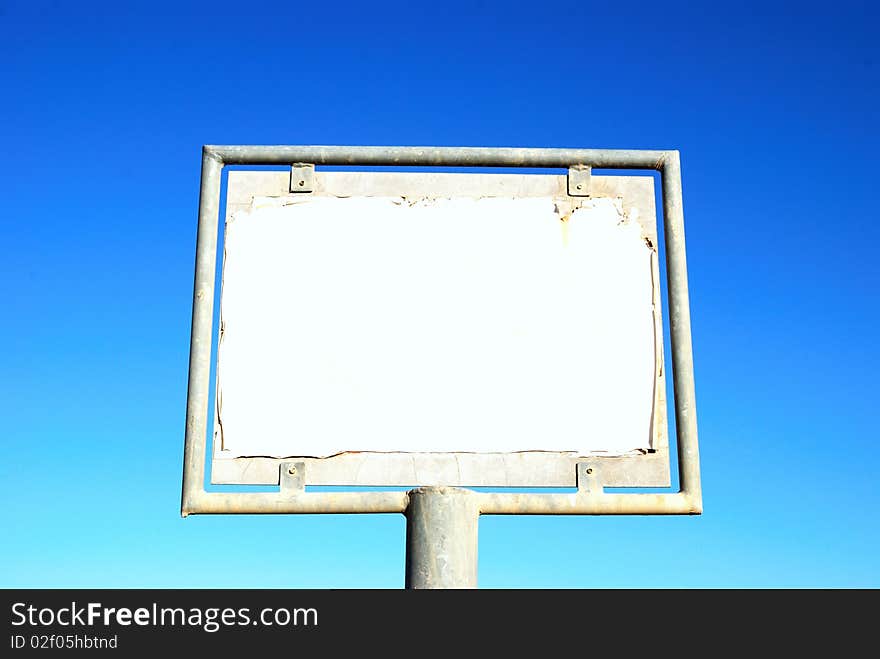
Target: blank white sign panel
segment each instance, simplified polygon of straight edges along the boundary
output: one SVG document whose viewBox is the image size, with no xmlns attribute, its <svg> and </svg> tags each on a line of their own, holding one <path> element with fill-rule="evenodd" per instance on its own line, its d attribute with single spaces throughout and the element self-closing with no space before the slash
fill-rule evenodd
<svg viewBox="0 0 880 659">
<path fill-rule="evenodd" d="M 384 197 L 322 197 L 305 194 L 278 198 L 257 197 L 249 208 L 235 212 L 226 224 L 217 375 L 217 439 L 225 456 L 329 456 L 348 451 L 405 452 L 492 452 L 548 451 L 619 454 L 651 448 L 657 362 L 653 250 L 642 235 L 641 225 L 625 218 L 616 199 L 596 198 L 564 216 L 551 198 L 411 199 Z"/>
</svg>

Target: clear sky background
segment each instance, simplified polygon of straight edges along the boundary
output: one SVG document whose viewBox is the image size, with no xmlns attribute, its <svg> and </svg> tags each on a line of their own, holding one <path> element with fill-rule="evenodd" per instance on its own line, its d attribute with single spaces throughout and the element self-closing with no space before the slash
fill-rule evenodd
<svg viewBox="0 0 880 659">
<path fill-rule="evenodd" d="M 200 159 L 202 144 L 321 144 L 664 148 L 681 149 L 705 513 L 700 517 L 483 517 L 480 522 L 479 577 L 482 587 L 880 586 L 877 471 L 878 265 L 877 173 L 878 15 L 869 2 L 644 3 L 534 2 L 340 3 L 115 3 L 0 0 L 0 186 L 4 208 L 0 217 L 0 586 L 179 587 L 403 587 L 404 516 L 178 516 Z"/>
</svg>

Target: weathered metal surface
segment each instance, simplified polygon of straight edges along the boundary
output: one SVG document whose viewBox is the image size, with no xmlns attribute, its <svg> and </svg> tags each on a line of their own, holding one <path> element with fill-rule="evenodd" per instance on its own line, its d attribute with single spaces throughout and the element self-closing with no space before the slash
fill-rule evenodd
<svg viewBox="0 0 880 659">
<path fill-rule="evenodd" d="M 579 515 L 693 515 L 702 513 L 701 499 L 685 492 L 662 494 L 548 494 L 491 493 L 471 492 L 480 514 Z M 183 503 L 182 516 L 193 514 L 342 514 L 405 513 L 409 505 L 411 492 L 327 492 L 292 495 L 281 493 L 223 493 L 203 491 Z"/>
<path fill-rule="evenodd" d="M 210 383 L 215 268 L 217 256 L 217 236 L 222 164 L 206 154 L 202 161 L 201 179 L 191 334 L 182 492 L 182 511 L 194 510 L 199 495 L 204 492 L 208 398 Z"/>
<path fill-rule="evenodd" d="M 664 448 L 653 453 L 624 456 L 579 456 L 575 454 L 541 452 L 497 453 L 345 453 L 326 458 L 297 457 L 306 467 L 309 485 L 332 486 L 420 486 L 443 485 L 459 487 L 545 487 L 568 488 L 576 486 L 575 465 L 588 457 L 600 466 L 605 487 L 669 487 L 670 481 L 668 449 Z M 279 467 L 292 458 L 250 457 L 228 458 L 215 449 L 211 470 L 211 484 L 278 484 Z"/>
<path fill-rule="evenodd" d="M 290 174 L 289 189 L 289 193 L 308 193 L 313 191 L 314 177 L 315 172 L 314 165 L 298 163 L 291 166 Z"/>
<path fill-rule="evenodd" d="M 492 167 L 566 168 L 576 165 L 589 165 L 594 168 L 661 170 L 673 151 L 543 148 L 424 147 L 352 146 L 312 146 L 260 145 L 248 146 L 208 145 L 203 148 L 204 155 L 226 165 L 311 163 L 317 165 Z"/>
<path fill-rule="evenodd" d="M 591 196 L 591 167 L 584 165 L 579 165 L 569 168 L 567 178 L 567 191 L 570 196 L 579 197 L 587 197 Z"/>
<path fill-rule="evenodd" d="M 407 512 L 405 585 L 410 589 L 463 588 L 477 588 L 477 567 L 479 496 L 472 492 L 455 488 L 437 487 L 424 487 L 410 491 Z"/>
<path fill-rule="evenodd" d="M 666 494 L 582 494 L 525 494 L 505 493 L 495 494 L 479 493 L 479 505 L 481 514 L 577 515 L 685 515 L 700 514 L 702 510 L 701 498 L 683 492 Z"/>
<path fill-rule="evenodd" d="M 580 494 L 603 494 L 603 482 L 600 468 L 597 462 L 581 462 L 577 464 L 576 472 L 577 478 L 577 487 Z"/>
<path fill-rule="evenodd" d="M 672 494 L 496 494 L 472 493 L 480 514 L 699 514 L 702 510 L 685 251 L 679 155 L 677 151 L 634 151 L 563 149 L 497 149 L 402 147 L 204 147 L 203 154 L 195 277 L 181 514 L 256 513 L 402 513 L 408 510 L 410 495 L 404 492 L 305 493 L 213 493 L 204 491 L 204 477 L 214 289 L 221 171 L 224 164 L 288 164 L 298 162 L 321 164 L 535 167 L 570 167 L 578 164 L 617 169 L 654 169 L 660 171 L 663 190 L 664 224 L 679 470 L 680 492 Z"/>
<path fill-rule="evenodd" d="M 350 452 L 327 458 L 295 456 L 308 464 L 310 485 L 393 486 L 437 485 L 482 487 L 575 487 L 574 463 L 587 456 L 568 453 L 530 452 L 500 454 L 450 453 L 388 453 Z M 548 197 L 567 205 L 568 213 L 584 201 L 567 199 L 567 179 L 566 175 L 381 172 L 317 172 L 314 178 L 314 196 L 396 196 L 416 199 L 426 197 Z M 616 456 L 599 453 L 605 487 L 667 487 L 670 481 L 667 430 L 659 271 L 656 256 L 652 264 L 654 280 L 657 364 L 653 426 L 651 432 L 652 453 Z M 592 198 L 608 197 L 618 199 L 626 217 L 640 225 L 644 236 L 656 251 L 657 235 L 653 177 L 647 176 L 595 176 L 591 178 Z M 239 457 L 217 448 L 221 443 L 215 438 L 211 478 L 213 484 L 277 484 L 279 463 L 295 455 Z M 287 172 L 238 170 L 229 172 L 226 221 L 238 210 L 251 207 L 255 199 L 290 196 Z"/>
<path fill-rule="evenodd" d="M 666 257 L 667 289 L 672 355 L 675 414 L 679 468 L 680 490 L 689 494 L 695 500 L 701 500 L 701 490 L 692 348 L 682 195 L 679 151 L 671 151 L 664 161 L 661 174 L 663 192 L 664 234 Z"/>
<path fill-rule="evenodd" d="M 265 493 L 231 493 L 207 492 L 203 491 L 185 500 L 181 515 L 201 514 L 341 514 L 404 513 L 408 505 L 409 497 L 407 492 L 348 492 L 292 493 L 284 491 Z"/>
<path fill-rule="evenodd" d="M 304 462 L 281 462 L 279 470 L 279 482 L 282 494 L 297 494 L 305 491 L 306 475 L 306 467 Z"/>
</svg>

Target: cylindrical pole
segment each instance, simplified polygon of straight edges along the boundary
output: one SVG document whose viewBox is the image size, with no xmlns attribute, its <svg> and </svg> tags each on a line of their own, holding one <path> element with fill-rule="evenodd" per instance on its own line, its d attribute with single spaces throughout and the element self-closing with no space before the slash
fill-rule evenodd
<svg viewBox="0 0 880 659">
<path fill-rule="evenodd" d="M 479 509 L 475 494 L 463 489 L 447 487 L 422 487 L 409 492 L 409 504 L 406 511 L 407 524 L 406 537 L 406 573 L 405 586 L 409 589 L 457 588 L 477 588 L 477 557 Z"/>
</svg>

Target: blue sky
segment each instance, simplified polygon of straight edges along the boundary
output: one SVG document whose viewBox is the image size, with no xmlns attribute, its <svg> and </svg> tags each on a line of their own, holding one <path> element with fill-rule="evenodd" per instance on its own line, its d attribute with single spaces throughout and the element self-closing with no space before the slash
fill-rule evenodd
<svg viewBox="0 0 880 659">
<path fill-rule="evenodd" d="M 483 517 L 480 522 L 481 587 L 880 586 L 876 440 L 878 352 L 876 174 L 878 81 L 877 10 L 868 3 L 487 3 L 163 3 L 0 1 L 0 106 L 2 217 L 0 360 L 0 526 L 0 586 L 187 587 L 402 587 L 404 575 L 404 516 L 178 517 L 200 153 L 201 144 L 321 144 L 675 148 L 681 150 L 705 512 L 702 517 Z"/>
</svg>

